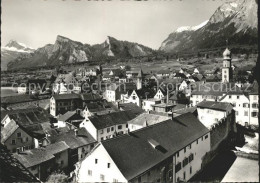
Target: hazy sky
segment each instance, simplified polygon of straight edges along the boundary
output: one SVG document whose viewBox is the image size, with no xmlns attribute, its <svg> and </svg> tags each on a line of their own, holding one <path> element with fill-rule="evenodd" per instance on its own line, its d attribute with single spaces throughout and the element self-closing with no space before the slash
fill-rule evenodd
<svg viewBox="0 0 260 183">
<path fill-rule="evenodd" d="M 166 39 L 169 34 L 179 27 L 188 25 L 193 26 L 201 23 L 209 18 L 219 6 L 225 2 L 225 0 L 175 0 L 161 1 L 157 0 L 143 1 L 93 1 L 83 0 L 79 1 L 75 0 L 2 0 L 2 23 L 1 27 L 2 33 L 1 37 L 2 42 L 2 46 L 6 44 L 12 39 L 25 44 L 31 47 L 36 48 L 41 47 L 49 43 L 54 43 L 58 34 L 83 43 L 95 44 L 104 42 L 107 36 L 115 37 L 116 39 L 137 42 L 155 49 L 159 48 L 160 44 Z"/>
</svg>

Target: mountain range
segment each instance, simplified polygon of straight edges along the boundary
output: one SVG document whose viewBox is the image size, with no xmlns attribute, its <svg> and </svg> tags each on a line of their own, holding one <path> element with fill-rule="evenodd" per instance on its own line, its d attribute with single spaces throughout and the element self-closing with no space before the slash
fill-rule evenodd
<svg viewBox="0 0 260 183">
<path fill-rule="evenodd" d="M 74 41 L 68 38 L 58 35 L 54 44 L 48 44 L 43 47 L 39 48 L 26 57 L 20 55 L 13 61 L 9 62 L 8 69 L 16 69 L 33 66 L 38 67 L 36 66 L 59 65 L 73 63 L 99 60 L 109 58 L 130 58 L 142 56 L 147 56 L 153 54 L 155 51 L 147 47 L 140 44 L 124 41 L 120 41 L 112 37 L 108 36 L 106 40 L 103 43 L 94 45 L 84 44 L 80 42 Z"/>
<path fill-rule="evenodd" d="M 15 41 L 10 41 L 6 46 L 1 48 L 1 70 L 10 69 L 14 69 L 27 68 L 33 66 L 50 66 L 89 61 L 96 61 L 113 58 L 119 58 L 126 59 L 143 56 L 148 56 L 160 53 L 172 53 L 196 51 L 203 49 L 208 49 L 226 46 L 227 44 L 227 39 L 229 45 L 257 45 L 258 40 L 257 17 L 257 0 L 235 0 L 224 3 L 220 6 L 209 19 L 196 26 L 188 26 L 180 27 L 173 32 L 163 41 L 159 50 L 154 50 L 141 44 L 125 41 L 121 41 L 109 36 L 107 38 L 103 43 L 92 45 L 86 44 L 58 35 L 54 44 L 48 44 L 35 50 Z"/>
<path fill-rule="evenodd" d="M 258 40 L 257 17 L 257 0 L 238 0 L 236 1 L 226 2 L 218 8 L 210 18 L 209 20 L 204 22 L 198 26 L 191 27 L 187 26 L 179 28 L 169 35 L 167 39 L 163 41 L 159 50 L 164 51 L 170 53 L 175 52 L 196 51 L 200 49 L 206 49 L 219 47 L 224 46 L 227 44 L 232 45 L 257 45 Z M 228 43 L 226 42 L 228 39 Z"/>
</svg>

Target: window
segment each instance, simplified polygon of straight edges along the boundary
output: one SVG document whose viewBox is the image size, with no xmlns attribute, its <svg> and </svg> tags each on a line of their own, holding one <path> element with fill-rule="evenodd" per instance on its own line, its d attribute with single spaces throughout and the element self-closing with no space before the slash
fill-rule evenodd
<svg viewBox="0 0 260 183">
<path fill-rule="evenodd" d="M 236 113 L 237 117 L 239 114 L 239 112 L 237 110 Z"/>
<path fill-rule="evenodd" d="M 16 140 L 12 140 L 11 144 L 14 145 L 16 144 Z"/>
<path fill-rule="evenodd" d="M 189 159 L 188 157 L 189 161 L 190 163 L 194 158 L 194 154 L 190 154 Z"/>
<path fill-rule="evenodd" d="M 257 103 L 253 103 L 252 106 L 252 108 L 258 108 L 258 104 Z"/>
<path fill-rule="evenodd" d="M 135 100 L 137 98 L 134 96 L 132 96 L 133 100 Z"/>
<path fill-rule="evenodd" d="M 184 154 L 186 151 L 186 146 L 184 149 Z"/>
<path fill-rule="evenodd" d="M 105 138 L 101 137 L 101 141 L 105 140 L 103 139 Z"/>
<path fill-rule="evenodd" d="M 201 141 L 203 141 L 203 137 L 201 137 Z"/>
<path fill-rule="evenodd" d="M 248 107 L 248 104 L 247 103 L 243 103 L 243 107 L 246 108 Z"/>
<path fill-rule="evenodd" d="M 105 178 L 106 177 L 102 174 L 100 174 L 100 178 L 103 182 Z"/>
<path fill-rule="evenodd" d="M 18 132 L 17 135 L 18 138 L 21 137 L 21 132 Z"/>
<path fill-rule="evenodd" d="M 184 170 L 183 175 L 183 180 L 187 179 L 186 178 L 186 175 Z"/>
<path fill-rule="evenodd" d="M 107 167 L 110 168 L 110 163 L 109 164 L 108 162 Z"/>
<path fill-rule="evenodd" d="M 191 149 L 192 145 L 191 143 L 189 146 L 189 149 Z"/>
<path fill-rule="evenodd" d="M 122 125 L 120 125 L 119 124 L 118 129 L 122 129 Z"/>
<path fill-rule="evenodd" d="M 179 162 L 179 164 L 178 162 L 176 166 L 175 164 L 175 173 L 177 173 L 182 167 L 181 166 L 181 162 Z"/>
<path fill-rule="evenodd" d="M 176 153 L 177 157 L 179 157 L 179 152 Z"/>
<path fill-rule="evenodd" d="M 251 115 L 253 117 L 258 117 L 258 112 L 254 111 L 256 112 L 252 112 Z"/>
<path fill-rule="evenodd" d="M 126 124 L 126 128 L 128 128 L 128 124 Z"/>
<path fill-rule="evenodd" d="M 148 170 L 147 176 L 150 176 L 151 172 L 149 171 Z"/>
<path fill-rule="evenodd" d="M 183 163 L 182 167 L 184 167 L 188 164 L 189 160 L 190 159 L 186 158 L 183 160 Z"/>
<path fill-rule="evenodd" d="M 237 96 L 237 99 L 239 99 L 239 96 Z"/>
<path fill-rule="evenodd" d="M 229 99 L 233 98 L 231 97 L 233 96 L 229 95 Z"/>
<path fill-rule="evenodd" d="M 119 181 L 117 179 L 113 179 L 113 182 L 115 183 Z"/>
<path fill-rule="evenodd" d="M 110 132 L 110 128 L 107 128 L 107 133 L 109 133 Z"/>
<path fill-rule="evenodd" d="M 197 138 L 196 142 L 198 145 L 199 140 Z"/>
<path fill-rule="evenodd" d="M 141 177 L 142 176 L 138 177 L 138 182 L 141 183 Z"/>
<path fill-rule="evenodd" d="M 98 163 L 98 159 L 95 159 L 95 164 L 97 164 Z"/>
<path fill-rule="evenodd" d="M 111 127 L 111 131 L 114 131 L 114 127 Z"/>
<path fill-rule="evenodd" d="M 206 140 L 208 137 L 208 135 L 206 135 L 205 138 Z"/>
<path fill-rule="evenodd" d="M 248 111 L 244 111 L 244 116 L 248 116 Z"/>
<path fill-rule="evenodd" d="M 100 133 L 103 134 L 103 128 Z"/>
<path fill-rule="evenodd" d="M 190 174 L 192 174 L 192 167 L 190 167 Z"/>
</svg>

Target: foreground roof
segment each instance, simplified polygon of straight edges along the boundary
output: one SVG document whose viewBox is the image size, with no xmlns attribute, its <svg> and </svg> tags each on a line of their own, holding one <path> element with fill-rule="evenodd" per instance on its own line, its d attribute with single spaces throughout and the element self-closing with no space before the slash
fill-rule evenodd
<svg viewBox="0 0 260 183">
<path fill-rule="evenodd" d="M 138 130 L 134 132 L 111 139 L 103 141 L 101 143 L 124 176 L 128 180 L 132 179 L 173 155 L 180 150 L 209 131 L 195 116 L 190 113 L 185 114 L 177 117 L 173 120 L 169 120 Z M 148 141 L 148 140 L 152 140 L 157 142 L 161 148 L 159 149 L 154 149 Z"/>
<path fill-rule="evenodd" d="M 14 158 L 4 145 L 0 144 L 0 170 L 1 174 L 0 178 L 0 182 L 40 182 L 33 174 L 28 171 L 18 160 Z"/>
</svg>

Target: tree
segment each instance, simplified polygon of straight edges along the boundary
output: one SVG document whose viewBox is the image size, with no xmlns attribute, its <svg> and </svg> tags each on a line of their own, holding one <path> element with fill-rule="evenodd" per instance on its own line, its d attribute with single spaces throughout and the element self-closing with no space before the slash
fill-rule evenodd
<svg viewBox="0 0 260 183">
<path fill-rule="evenodd" d="M 48 177 L 47 182 L 58 183 L 69 182 L 69 177 L 62 172 L 61 173 L 55 172 L 53 173 Z"/>
<path fill-rule="evenodd" d="M 129 71 L 130 69 L 131 71 L 131 66 L 130 65 L 126 65 L 125 68 L 125 70 Z"/>
</svg>

